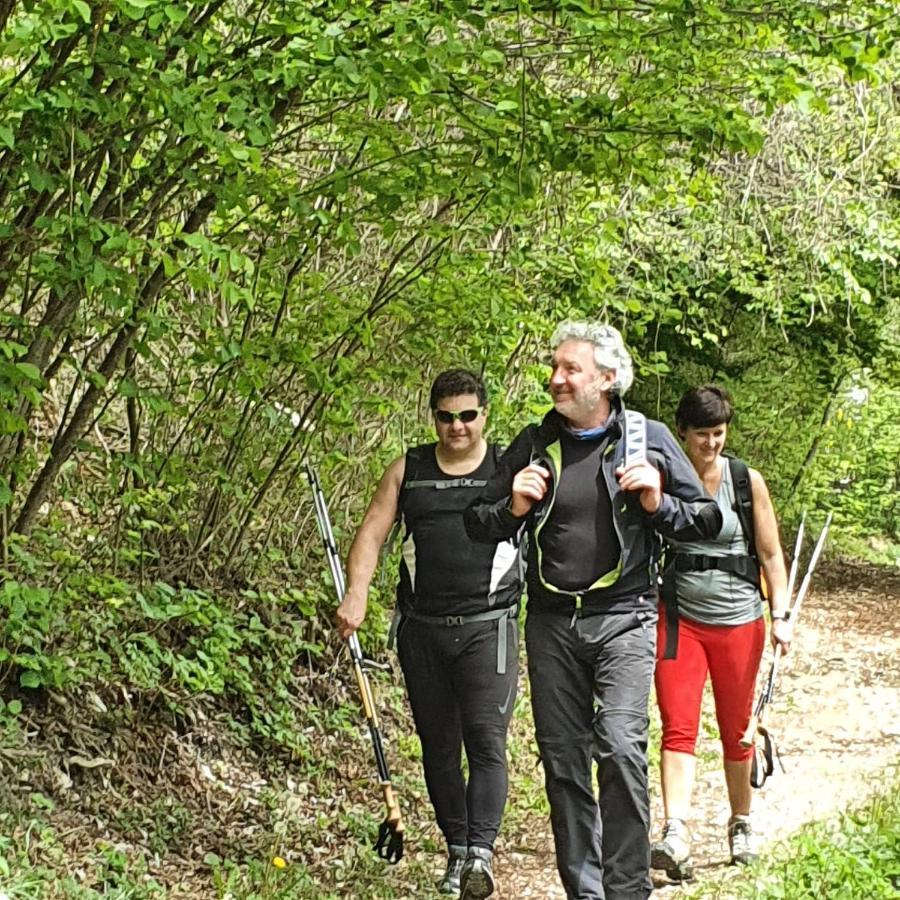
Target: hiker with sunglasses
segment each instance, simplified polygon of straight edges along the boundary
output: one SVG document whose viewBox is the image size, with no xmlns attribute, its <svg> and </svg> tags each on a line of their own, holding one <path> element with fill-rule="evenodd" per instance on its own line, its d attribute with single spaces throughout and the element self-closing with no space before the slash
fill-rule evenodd
<svg viewBox="0 0 900 900">
<path fill-rule="evenodd" d="M 516 697 L 518 673 L 518 603 L 521 592 L 520 559 L 515 542 L 507 539 L 489 544 L 474 542 L 466 534 L 462 514 L 496 470 L 501 450 L 483 438 L 487 415 L 487 396 L 483 380 L 469 371 L 458 369 L 439 374 L 431 388 L 430 401 L 437 442 L 412 448 L 389 465 L 380 482 L 350 550 L 347 567 L 348 586 L 335 618 L 342 639 L 360 627 L 366 612 L 368 590 L 378 562 L 380 550 L 396 521 L 402 530 L 402 556 L 397 594 L 397 648 L 421 745 L 425 779 L 434 812 L 449 849 L 446 869 L 438 891 L 471 900 L 486 898 L 495 890 L 491 858 L 508 791 L 506 737 Z M 468 769 L 468 785 L 461 770 L 461 746 L 465 747 Z"/>
<path fill-rule="evenodd" d="M 766 483 L 758 472 L 722 454 L 734 408 L 727 392 L 716 385 L 707 385 L 685 392 L 676 411 L 676 426 L 688 455 L 701 480 L 721 510 L 724 524 L 716 535 L 704 541 L 673 541 L 667 549 L 655 681 L 662 722 L 661 778 L 666 822 L 661 839 L 652 846 L 652 868 L 663 869 L 673 881 L 692 878 L 688 823 L 696 763 L 694 752 L 699 726 L 702 694 L 708 674 L 711 681 L 724 760 L 724 771 L 731 816 L 727 829 L 732 864 L 748 864 L 758 857 L 750 821 L 752 748 L 740 744 L 752 713 L 754 688 L 765 642 L 764 599 L 761 589 L 760 569 L 765 577 L 772 624 L 771 642 L 787 652 L 792 637 L 788 617 L 787 579 L 776 519 Z"/>
<path fill-rule="evenodd" d="M 527 426 L 514 440 L 479 499 L 465 513 L 469 534 L 481 540 L 503 540 L 528 532 L 528 614 L 525 633 L 536 737 L 543 766 L 560 877 L 569 900 L 642 900 L 651 894 L 647 770 L 648 703 L 655 659 L 657 605 L 656 576 L 660 532 L 668 537 L 701 538 L 717 533 L 722 517 L 668 428 L 624 408 L 622 397 L 632 382 L 632 360 L 617 329 L 599 323 L 564 322 L 553 335 L 549 390 L 555 407 L 537 424 Z M 598 762 L 599 800 L 592 783 L 593 760 Z"/>
</svg>

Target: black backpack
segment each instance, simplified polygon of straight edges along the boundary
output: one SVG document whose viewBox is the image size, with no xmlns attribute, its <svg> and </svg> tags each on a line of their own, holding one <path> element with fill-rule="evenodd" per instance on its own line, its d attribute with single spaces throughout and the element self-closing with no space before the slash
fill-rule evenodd
<svg viewBox="0 0 900 900">
<path fill-rule="evenodd" d="M 675 571 L 703 571 L 713 569 L 729 572 L 761 589 L 761 569 L 756 546 L 751 478 L 747 464 L 739 458 L 726 455 L 735 495 L 734 509 L 748 544 L 748 556 L 714 557 L 676 552 L 669 548 L 661 580 L 661 597 L 664 603 L 667 627 L 664 659 L 674 659 L 677 652 L 678 634 L 678 612 L 675 579 Z"/>
</svg>

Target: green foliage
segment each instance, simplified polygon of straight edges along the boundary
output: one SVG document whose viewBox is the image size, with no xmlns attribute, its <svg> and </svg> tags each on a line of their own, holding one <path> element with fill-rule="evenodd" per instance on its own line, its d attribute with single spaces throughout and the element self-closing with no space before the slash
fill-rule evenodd
<svg viewBox="0 0 900 900">
<path fill-rule="evenodd" d="M 298 535 L 294 516 L 307 503 L 298 475 L 307 456 L 348 463 L 355 482 L 374 476 L 390 454 L 424 431 L 415 419 L 430 375 L 450 364 L 482 365 L 509 394 L 494 406 L 498 433 L 509 433 L 542 405 L 534 363 L 542 338 L 562 314 L 600 314 L 625 326 L 646 377 L 658 379 L 769 322 L 796 341 L 811 307 L 834 341 L 855 333 L 827 308 L 830 293 L 848 291 L 851 311 L 876 322 L 882 294 L 877 272 L 897 248 L 888 205 L 871 217 L 844 195 L 854 178 L 831 178 L 856 138 L 825 149 L 816 184 L 798 184 L 785 205 L 745 185 L 748 151 L 769 159 L 781 104 L 796 102 L 798 121 L 811 120 L 838 84 L 834 108 L 863 110 L 849 131 L 865 135 L 867 190 L 889 192 L 893 143 L 876 135 L 891 78 L 893 35 L 886 3 L 841 2 L 828 8 L 780 0 L 759 14 L 721 2 L 614 10 L 569 2 L 550 12 L 538 5 L 416 3 L 263 5 L 117 2 L 86 13 L 87 4 L 9 8 L 0 18 L 0 229 L 0 443 L 0 506 L 8 507 L 6 530 L 30 531 L 37 523 L 109 533 L 121 565 L 194 582 L 200 569 L 257 572 L 273 548 L 286 567 L 301 570 L 308 533 Z M 810 243 L 796 225 L 832 220 L 806 202 L 811 188 L 833 198 L 846 223 Z M 803 141 L 777 148 L 779 171 L 806 164 Z M 749 180 L 768 189 L 774 179 L 754 172 Z"/>
<path fill-rule="evenodd" d="M 64 849 L 55 832 L 48 826 L 35 827 L 28 841 L 40 852 L 42 861 L 39 865 L 32 862 L 27 851 L 7 837 L 0 835 L 0 890 L 11 900 L 30 900 L 38 896 L 52 900 L 94 900 L 101 897 L 123 900 L 158 900 L 166 895 L 164 888 L 147 874 L 146 860 L 135 860 L 107 843 L 102 843 L 98 848 L 97 860 L 89 879 L 82 873 L 81 879 L 69 875 L 60 877 L 51 865 L 59 862 L 64 853 Z"/>
<path fill-rule="evenodd" d="M 615 8 L 597 3 L 190 3 L 177 0 L 0 4 L 0 680 L 0 740 L 15 745 L 32 702 L 84 690 L 161 705 L 177 720 L 194 701 L 215 701 L 247 740 L 296 755 L 311 772 L 316 734 L 354 728 L 353 706 L 316 696 L 304 679 L 326 667 L 334 596 L 325 577 L 302 466 L 316 462 L 332 504 L 338 540 L 344 550 L 383 466 L 411 442 L 431 438 L 426 388 L 437 371 L 458 364 L 484 371 L 492 388 L 491 434 L 503 441 L 546 410 L 546 337 L 562 316 L 603 317 L 623 329 L 640 373 L 630 402 L 667 420 L 683 387 L 714 378 L 730 386 L 739 402 L 732 446 L 764 472 L 787 523 L 805 507 L 835 510 L 836 532 L 860 546 L 897 537 L 898 208 L 897 23 L 890 0 L 773 1 L 762 10 L 721 0 Z M 254 896 L 301 896 L 312 876 L 299 865 L 275 871 L 268 860 L 217 862 L 218 889 Z M 109 896 L 150 896 L 114 852 L 101 864 Z M 366 645 L 382 642 L 393 584 L 389 566 L 371 598 Z M 177 810 L 153 808 L 157 847 L 190 826 Z M 375 871 L 349 854 L 346 883 L 375 884 Z M 515 784 L 541 810 L 543 793 L 527 768 Z M 872 386 L 867 405 L 848 405 L 844 391 L 857 382 Z M 9 896 L 29 896 L 37 869 L 28 866 Z M 514 750 L 525 763 L 534 751 L 525 738 Z"/>
<path fill-rule="evenodd" d="M 885 900 L 896 897 L 900 877 L 900 786 L 895 778 L 887 789 L 873 797 L 866 805 L 842 815 L 833 822 L 807 826 L 791 839 L 772 848 L 760 864 L 754 866 L 747 880 L 729 882 L 729 896 L 737 900 L 761 897 L 788 900 L 816 900 L 823 897 L 840 897 L 849 900 Z M 701 886 L 685 895 L 697 899 L 710 895 L 708 887 Z"/>
<path fill-rule="evenodd" d="M 823 509 L 837 505 L 837 526 L 839 534 L 846 538 L 871 539 L 873 551 L 890 543 L 900 544 L 900 463 L 897 452 L 900 441 L 900 389 L 871 376 L 859 378 L 840 393 L 832 416 L 822 429 L 823 438 L 814 469 L 809 474 L 804 486 Z M 900 565 L 900 555 L 894 561 Z"/>
<path fill-rule="evenodd" d="M 6 579 L 0 587 L 0 608 L 3 624 L 0 633 L 0 665 L 10 665 L 18 668 L 21 687 L 36 688 L 42 686 L 61 687 L 68 681 L 64 659 L 46 651 L 46 645 L 53 632 L 60 627 L 59 611 L 51 602 L 51 595 L 47 589 Z"/>
<path fill-rule="evenodd" d="M 241 717 L 252 734 L 289 751 L 305 745 L 296 702 L 295 667 L 299 656 L 308 669 L 316 665 L 323 652 L 322 625 L 316 614 L 323 597 L 291 587 L 278 592 L 244 589 L 229 599 L 183 585 L 174 586 L 160 581 L 140 586 L 104 570 L 98 557 L 90 570 L 56 537 L 38 532 L 27 546 L 21 541 L 14 545 L 21 566 L 29 568 L 28 580 L 6 577 L 0 584 L 0 604 L 3 612 L 0 651 L 0 671 L 12 672 L 22 687 L 75 690 L 88 684 L 102 693 L 116 685 L 136 694 L 161 692 L 175 711 L 190 698 L 219 697 L 245 710 Z M 5 708 L 12 720 L 27 701 L 26 696 L 9 701 Z M 55 580 L 53 590 L 37 586 Z M 258 685 L 267 684 L 268 692 L 259 692 Z"/>
</svg>

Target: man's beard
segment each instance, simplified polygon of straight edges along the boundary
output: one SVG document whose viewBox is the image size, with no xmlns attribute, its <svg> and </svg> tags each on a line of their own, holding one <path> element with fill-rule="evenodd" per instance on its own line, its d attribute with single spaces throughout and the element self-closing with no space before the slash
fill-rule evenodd
<svg viewBox="0 0 900 900">
<path fill-rule="evenodd" d="M 567 407 L 566 412 L 561 413 L 569 418 L 578 419 L 590 418 L 602 405 L 603 392 L 599 384 L 599 377 L 576 392 L 563 396 L 562 401 Z"/>
</svg>

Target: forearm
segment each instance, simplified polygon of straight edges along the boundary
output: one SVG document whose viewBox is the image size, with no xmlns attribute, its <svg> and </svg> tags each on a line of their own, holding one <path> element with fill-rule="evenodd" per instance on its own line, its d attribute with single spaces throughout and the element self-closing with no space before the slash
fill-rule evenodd
<svg viewBox="0 0 900 900">
<path fill-rule="evenodd" d="M 357 535 L 351 547 L 347 562 L 347 593 L 366 598 L 372 580 L 378 565 L 381 543 L 365 532 L 361 530 Z"/>
<path fill-rule="evenodd" d="M 767 588 L 768 600 L 771 612 L 775 615 L 782 615 L 786 613 L 790 600 L 787 594 L 787 577 L 784 562 L 780 552 L 760 557 L 760 565 Z"/>
<path fill-rule="evenodd" d="M 662 473 L 662 493 L 658 509 L 649 517 L 654 527 L 662 536 L 678 541 L 708 540 L 716 536 L 722 527 L 722 516 L 717 504 L 706 492 L 689 460 L 668 429 L 661 427 L 658 434 L 659 444 L 650 451 L 650 458 Z"/>
<path fill-rule="evenodd" d="M 511 539 L 521 528 L 524 517 L 517 517 L 512 512 L 510 498 L 506 497 L 492 503 L 478 500 L 464 512 L 464 524 L 469 537 L 476 541 L 487 542 L 497 542 Z"/>
<path fill-rule="evenodd" d="M 339 633 L 344 640 L 360 627 L 366 616 L 368 601 L 368 590 L 378 562 L 380 543 L 373 535 L 364 530 L 357 535 L 348 557 L 347 569 L 348 581 L 345 593 L 338 607 L 335 617 Z"/>
<path fill-rule="evenodd" d="M 665 537 L 678 541 L 707 540 L 716 536 L 722 525 L 722 516 L 718 506 L 713 499 L 700 496 L 688 500 L 663 492 L 658 510 L 650 516 L 650 520 L 656 530 Z"/>
</svg>

